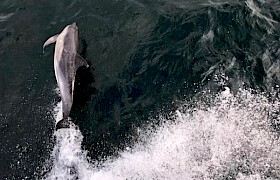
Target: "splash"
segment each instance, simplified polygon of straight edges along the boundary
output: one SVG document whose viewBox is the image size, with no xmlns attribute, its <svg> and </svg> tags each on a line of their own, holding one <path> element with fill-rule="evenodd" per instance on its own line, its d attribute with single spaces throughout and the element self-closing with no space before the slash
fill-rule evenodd
<svg viewBox="0 0 280 180">
<path fill-rule="evenodd" d="M 79 130 L 70 129 L 57 132 L 57 142 L 52 155 L 54 159 L 54 165 L 47 179 L 139 179 L 232 179 L 280 179 L 280 144 L 279 135 L 272 124 L 273 121 L 279 120 L 278 112 L 279 108 L 278 100 L 272 101 L 260 94 L 253 94 L 247 91 L 240 91 L 234 96 L 227 87 L 226 90 L 214 97 L 207 95 L 202 99 L 208 99 L 207 103 L 204 101 L 198 100 L 192 103 L 188 102 L 178 109 L 172 121 L 161 118 L 162 124 L 155 129 L 152 128 L 142 129 L 141 134 L 141 139 L 134 146 L 121 153 L 120 157 L 108 159 L 106 161 L 99 164 L 101 168 L 97 169 L 95 165 L 88 162 L 86 158 L 86 152 L 81 149 L 82 136 Z"/>
<path fill-rule="evenodd" d="M 54 148 L 51 154 L 50 160 L 52 163 L 51 171 L 46 174 L 44 179 L 48 180 L 77 179 L 77 178 L 82 179 L 88 179 L 87 177 L 94 172 L 92 166 L 88 161 L 86 156 L 87 152 L 83 150 L 81 145 L 82 143 L 83 137 L 80 131 L 77 126 L 66 129 L 60 129 L 54 132 L 54 136 L 56 139 Z M 54 117 L 57 123 L 62 117 L 62 104 L 63 103 L 59 102 L 54 109 Z"/>
<path fill-rule="evenodd" d="M 75 179 L 79 178 L 80 179 L 87 179 L 93 172 L 92 168 L 86 157 L 86 151 L 82 151 L 81 145 L 83 137 L 80 131 L 76 129 L 61 129 L 55 132 L 56 144 L 51 155 L 53 162 L 53 166 L 50 172 L 47 174 L 46 179 Z"/>
</svg>

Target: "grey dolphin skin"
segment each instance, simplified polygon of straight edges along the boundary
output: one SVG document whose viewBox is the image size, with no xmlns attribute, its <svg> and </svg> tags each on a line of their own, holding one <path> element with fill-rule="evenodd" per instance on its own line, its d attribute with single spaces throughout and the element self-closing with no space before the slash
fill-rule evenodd
<svg viewBox="0 0 280 180">
<path fill-rule="evenodd" d="M 55 35 L 51 37 L 44 43 L 43 48 L 43 52 L 45 47 L 51 44 L 56 42 L 55 48 L 54 59 L 54 69 L 56 78 L 59 88 L 61 96 L 62 102 L 62 107 L 63 119 L 59 121 L 56 125 L 56 129 L 65 128 L 69 128 L 71 123 L 68 119 L 73 102 L 73 98 L 74 86 L 76 72 L 79 67 L 84 66 L 89 67 L 85 59 L 80 56 L 77 52 L 78 44 L 78 28 L 75 22 L 73 24 L 66 26 L 60 34 Z"/>
</svg>

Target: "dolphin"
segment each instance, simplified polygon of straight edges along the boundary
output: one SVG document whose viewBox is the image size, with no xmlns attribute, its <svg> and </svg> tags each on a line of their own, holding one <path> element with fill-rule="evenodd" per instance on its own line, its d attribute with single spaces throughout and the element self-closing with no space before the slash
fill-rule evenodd
<svg viewBox="0 0 280 180">
<path fill-rule="evenodd" d="M 54 67 L 55 75 L 59 88 L 62 101 L 62 109 L 63 119 L 59 121 L 56 125 L 56 129 L 65 128 L 69 128 L 72 123 L 68 119 L 71 109 L 73 102 L 73 97 L 75 78 L 76 72 L 79 67 L 84 66 L 89 67 L 85 59 L 80 56 L 77 52 L 78 44 L 78 28 L 75 22 L 72 24 L 66 26 L 60 34 L 55 35 L 51 37 L 44 43 L 43 48 L 43 53 L 45 47 L 51 44 L 56 42 L 55 46 L 54 59 Z"/>
</svg>

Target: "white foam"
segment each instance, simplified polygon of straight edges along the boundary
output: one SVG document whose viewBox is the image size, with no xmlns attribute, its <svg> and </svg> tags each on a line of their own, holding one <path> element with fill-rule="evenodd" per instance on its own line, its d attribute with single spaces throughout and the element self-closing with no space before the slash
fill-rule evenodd
<svg viewBox="0 0 280 180">
<path fill-rule="evenodd" d="M 132 153 L 128 152 L 124 152 L 121 158 L 107 164 L 107 169 L 110 173 L 123 179 L 217 179 L 229 176 L 230 173 L 237 173 L 241 179 L 247 177 L 239 173 L 237 167 L 248 168 L 251 177 L 263 176 L 269 169 L 280 170 L 278 165 L 280 148 L 276 133 L 271 133 L 266 110 L 277 108 L 270 106 L 266 100 L 261 97 L 256 97 L 250 94 L 244 94 L 238 99 L 234 98 L 227 88 L 216 101 L 217 105 L 206 110 L 197 109 L 194 113 L 184 113 L 177 111 L 176 124 L 166 124 L 159 128 L 156 133 L 149 136 L 147 140 L 148 144 L 145 148 L 141 147 L 137 147 Z M 241 97 L 246 99 L 242 101 Z M 241 104 L 237 102 L 241 100 Z"/>
<path fill-rule="evenodd" d="M 241 91 L 235 95 L 231 94 L 230 89 L 226 88 L 224 92 L 220 93 L 217 97 L 210 98 L 212 102 L 210 106 L 202 102 L 195 102 L 199 105 L 194 108 L 182 108 L 176 111 L 176 115 L 174 121 L 167 123 L 165 119 L 161 119 L 164 123 L 155 130 L 141 130 L 142 134 L 141 140 L 132 147 L 121 153 L 120 157 L 109 159 L 101 165 L 102 169 L 97 169 L 94 165 L 89 163 L 86 158 L 86 152 L 81 149 L 82 136 L 79 130 L 69 129 L 59 130 L 56 135 L 57 139 L 55 147 L 52 156 L 54 160 L 53 168 L 47 176 L 47 179 L 74 179 L 77 177 L 80 179 L 99 179 L 97 180 L 129 179 L 224 179 L 230 176 L 234 178 L 242 180 L 253 179 L 277 179 L 280 175 L 280 146 L 279 135 L 272 130 L 270 113 L 279 111 L 279 102 L 271 103 L 263 96 L 245 91 Z M 69 167 L 75 167 L 75 173 L 71 174 Z"/>
<path fill-rule="evenodd" d="M 52 180 L 53 179 L 57 180 L 58 179 L 76 179 L 77 177 L 80 179 L 88 179 L 94 172 L 91 165 L 88 161 L 86 157 L 86 151 L 82 151 L 81 145 L 83 137 L 80 131 L 76 129 L 61 129 L 55 132 L 56 139 L 56 143 L 52 153 L 51 157 L 53 161 L 53 165 L 51 171 L 47 174 L 46 179 Z"/>
<path fill-rule="evenodd" d="M 57 104 L 54 108 L 53 112 L 53 116 L 54 118 L 56 123 L 60 121 L 63 117 L 62 110 L 62 101 L 61 101 L 58 103 Z"/>
<path fill-rule="evenodd" d="M 92 166 L 88 161 L 86 156 L 87 152 L 83 150 L 81 146 L 83 137 L 78 127 L 74 126 L 66 129 L 60 129 L 54 132 L 54 137 L 56 138 L 55 145 L 50 158 L 53 164 L 51 170 L 44 178 L 48 180 L 76 179 L 77 177 L 80 179 L 87 179 L 94 172 Z M 62 119 L 62 102 L 59 102 L 54 108 L 54 117 L 57 122 Z"/>
</svg>

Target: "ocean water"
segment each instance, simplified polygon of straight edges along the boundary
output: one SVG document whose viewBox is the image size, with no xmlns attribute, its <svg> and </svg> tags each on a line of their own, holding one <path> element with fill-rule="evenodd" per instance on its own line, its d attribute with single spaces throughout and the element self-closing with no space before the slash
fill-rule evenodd
<svg viewBox="0 0 280 180">
<path fill-rule="evenodd" d="M 0 4 L 0 123 L 1 127 L 0 152 L 0 178 L 5 179 L 198 179 L 280 179 L 279 112 L 280 2 L 275 0 L 217 1 L 165 0 L 81 1 L 58 1 L 2 0 Z M 44 55 L 41 47 L 47 38 L 60 32 L 66 25 L 76 22 L 79 28 L 80 46 L 79 53 L 90 63 L 90 68 L 80 68 L 77 73 L 73 106 L 70 116 L 76 127 L 54 131 L 55 123 L 61 118 L 61 103 L 53 69 L 53 58 L 54 46 L 46 47 Z"/>
</svg>

